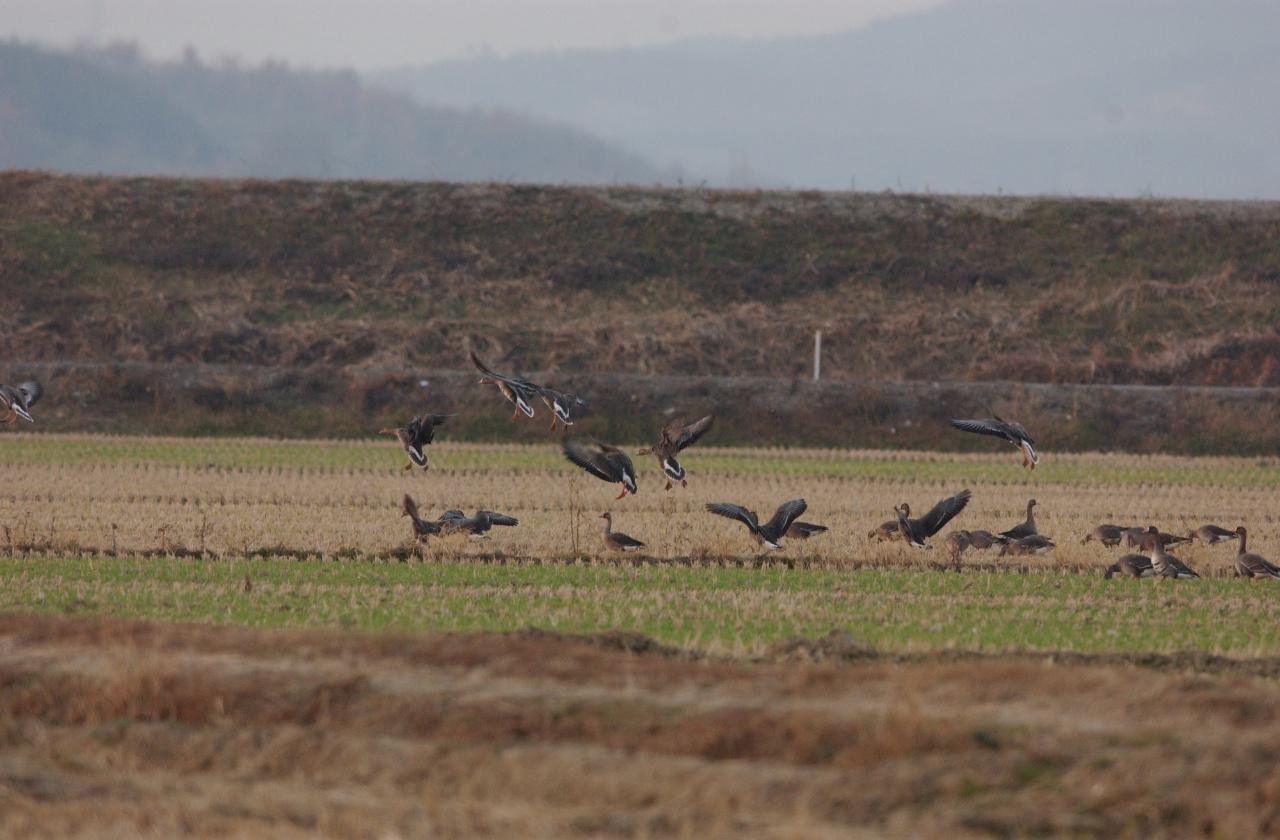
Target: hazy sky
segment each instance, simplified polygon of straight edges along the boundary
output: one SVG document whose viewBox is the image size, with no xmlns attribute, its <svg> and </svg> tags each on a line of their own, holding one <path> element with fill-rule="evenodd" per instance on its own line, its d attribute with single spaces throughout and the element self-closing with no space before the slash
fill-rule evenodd
<svg viewBox="0 0 1280 840">
<path fill-rule="evenodd" d="M 309 66 L 344 66 L 373 69 L 459 57 L 487 48 L 500 54 L 575 47 L 611 47 L 648 44 L 698 36 L 764 37 L 832 32 L 855 28 L 876 19 L 940 5 L 945 0 L 0 0 L 0 36 L 62 46 L 83 42 L 136 41 L 149 57 L 174 58 L 189 44 L 204 58 L 234 56 L 254 62 L 273 57 Z"/>
</svg>

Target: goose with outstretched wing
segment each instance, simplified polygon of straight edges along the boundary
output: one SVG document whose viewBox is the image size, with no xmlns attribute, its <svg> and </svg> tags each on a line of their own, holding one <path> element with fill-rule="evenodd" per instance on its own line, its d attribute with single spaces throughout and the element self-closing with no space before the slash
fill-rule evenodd
<svg viewBox="0 0 1280 840">
<path fill-rule="evenodd" d="M 684 424 L 681 419 L 668 424 L 662 431 L 659 442 L 653 446 L 639 451 L 638 455 L 654 455 L 668 480 L 665 489 L 670 490 L 676 480 L 683 486 L 687 486 L 686 471 L 676 458 L 677 454 L 695 443 L 710 430 L 714 422 L 714 415 L 708 415 L 690 424 Z"/>
<path fill-rule="evenodd" d="M 473 364 L 482 374 L 479 384 L 492 384 L 514 405 L 512 420 L 516 420 L 521 413 L 530 418 L 536 416 L 532 400 L 540 394 L 541 387 L 526 379 L 499 374 L 488 367 L 480 360 L 476 353 L 472 350 L 470 357 Z"/>
<path fill-rule="evenodd" d="M 894 509 L 897 515 L 899 531 L 903 539 L 916 548 L 927 548 L 925 540 L 936 534 L 968 505 L 972 493 L 967 488 L 954 495 L 941 500 L 923 516 L 915 519 L 910 518 L 910 505 L 905 502 Z"/>
<path fill-rule="evenodd" d="M 795 521 L 808 507 L 804 499 L 795 499 L 783 503 L 775 512 L 769 521 L 761 525 L 755 512 L 737 504 L 727 503 L 709 503 L 704 507 L 708 512 L 741 522 L 746 525 L 754 539 L 768 550 L 777 550 L 781 548 L 780 541 Z"/>
<path fill-rule="evenodd" d="M 1006 421 L 997 416 L 987 419 L 949 419 L 950 425 L 962 431 L 998 437 L 1010 442 L 1021 449 L 1023 466 L 1034 470 L 1040 459 L 1033 440 L 1024 426 L 1018 422 Z"/>
</svg>

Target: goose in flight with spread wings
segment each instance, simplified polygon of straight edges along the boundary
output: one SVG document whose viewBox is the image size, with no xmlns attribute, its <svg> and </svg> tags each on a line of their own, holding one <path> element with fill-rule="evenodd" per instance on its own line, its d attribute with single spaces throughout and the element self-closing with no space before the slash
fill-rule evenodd
<svg viewBox="0 0 1280 840">
<path fill-rule="evenodd" d="M 654 454 L 668 480 L 665 489 L 670 490 L 673 482 L 679 481 L 682 486 L 687 486 L 686 471 L 676 459 L 676 455 L 696 442 L 709 431 L 714 422 L 714 415 L 707 415 L 693 423 L 685 425 L 682 420 L 673 421 L 663 428 L 659 442 L 653 446 L 639 451 L 638 455 Z"/>
<path fill-rule="evenodd" d="M 380 430 L 379 434 L 394 434 L 410 459 L 403 469 L 407 471 L 417 466 L 425 470 L 429 468 L 428 460 L 424 448 L 434 440 L 434 427 L 444 423 L 450 415 L 427 414 L 413 417 L 405 426 L 384 428 Z"/>
<path fill-rule="evenodd" d="M 484 364 L 473 350 L 469 355 L 473 364 L 482 374 L 479 384 L 493 384 L 514 406 L 512 420 L 516 420 L 521 412 L 531 419 L 536 413 L 531 401 L 542 392 L 540 387 L 529 380 L 517 377 L 511 377 L 495 372 Z"/>
<path fill-rule="evenodd" d="M 728 503 L 709 503 L 704 507 L 708 512 L 724 517 L 736 520 L 746 525 L 754 539 L 768 550 L 776 550 L 781 548 L 780 541 L 795 521 L 808 507 L 804 499 L 795 499 L 783 503 L 766 523 L 761 525 L 755 512 L 736 504 Z"/>
<path fill-rule="evenodd" d="M 987 419 L 949 419 L 950 425 L 962 431 L 999 437 L 1008 441 L 1021 449 L 1023 466 L 1034 470 L 1040 459 L 1033 440 L 1024 426 L 1017 422 L 1006 421 L 997 416 Z"/>
<path fill-rule="evenodd" d="M 36 381 L 26 381 L 16 387 L 0 384 L 0 414 L 0 424 L 14 425 L 19 418 L 33 423 L 34 419 L 28 410 L 42 397 L 43 389 Z"/>
<path fill-rule="evenodd" d="M 621 500 L 629 493 L 634 495 L 637 491 L 636 474 L 630 457 L 619 448 L 595 441 L 596 447 L 595 451 L 576 440 L 566 440 L 563 445 L 563 452 L 568 460 L 594 476 L 607 482 L 621 484 L 622 490 L 616 498 Z"/>
</svg>

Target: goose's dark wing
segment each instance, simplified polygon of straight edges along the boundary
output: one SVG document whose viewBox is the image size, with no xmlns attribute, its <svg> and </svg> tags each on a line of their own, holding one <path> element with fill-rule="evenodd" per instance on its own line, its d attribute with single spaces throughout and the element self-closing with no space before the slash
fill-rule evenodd
<svg viewBox="0 0 1280 840">
<path fill-rule="evenodd" d="M 959 430 L 967 432 L 993 436 L 1008 440 L 1015 440 L 1016 436 L 1010 424 L 994 419 L 949 419 L 950 425 Z"/>
<path fill-rule="evenodd" d="M 563 452 L 568 460 L 601 480 L 612 483 L 620 482 L 625 474 L 621 468 L 623 458 L 630 466 L 630 459 L 621 452 L 591 449 L 577 441 L 567 440 L 563 445 Z"/>
<path fill-rule="evenodd" d="M 42 385 L 35 381 L 26 381 L 16 387 L 22 396 L 23 400 L 28 408 L 32 406 L 39 400 L 43 393 Z"/>
<path fill-rule="evenodd" d="M 708 415 L 693 423 L 673 430 L 671 438 L 675 443 L 677 450 L 681 450 L 695 443 L 710 430 L 714 422 L 714 415 Z"/>
<path fill-rule="evenodd" d="M 928 537 L 934 535 L 965 508 L 970 500 L 971 492 L 967 488 L 959 493 L 940 501 L 927 513 L 916 521 L 923 536 Z"/>
<path fill-rule="evenodd" d="M 484 510 L 480 510 L 476 512 L 476 519 L 487 519 L 491 525 L 509 526 L 516 526 L 520 523 L 517 518 L 504 514 L 492 511 Z"/>
<path fill-rule="evenodd" d="M 760 530 L 774 538 L 780 537 L 790 526 L 807 508 L 807 502 L 803 499 L 795 499 L 782 503 L 769 521 Z"/>
<path fill-rule="evenodd" d="M 754 532 L 759 530 L 757 515 L 752 511 L 748 510 L 741 506 L 729 503 L 707 503 L 704 508 L 709 512 L 724 517 L 740 521 Z"/>
<path fill-rule="evenodd" d="M 435 427 L 444 424 L 451 415 L 435 414 L 429 414 L 419 418 L 414 418 L 418 423 L 418 430 L 415 436 L 415 440 L 419 446 L 433 443 Z"/>
<path fill-rule="evenodd" d="M 418 508 L 415 502 L 410 495 L 406 494 L 403 499 L 403 509 L 406 515 L 410 516 L 412 519 L 417 520 L 420 518 Z"/>
</svg>

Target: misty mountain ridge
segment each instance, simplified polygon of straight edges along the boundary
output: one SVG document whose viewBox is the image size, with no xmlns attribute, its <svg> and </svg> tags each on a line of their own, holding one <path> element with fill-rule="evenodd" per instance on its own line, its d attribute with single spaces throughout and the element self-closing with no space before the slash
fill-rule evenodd
<svg viewBox="0 0 1280 840">
<path fill-rule="evenodd" d="M 54 170 L 79 173 L 260 177 L 282 177 L 651 184 L 670 179 L 638 155 L 572 128 L 494 108 L 421 106 L 404 95 L 368 86 L 352 71 L 299 71 L 275 62 L 248 68 L 229 62 L 208 66 L 189 54 L 183 62 L 146 62 L 132 46 L 60 52 L 9 42 L 0 44 L 0 168 Z"/>
<path fill-rule="evenodd" d="M 712 183 L 740 186 L 763 184 L 798 187 L 1112 195 L 1161 194 L 1199 197 L 1280 198 L 1280 109 L 1274 92 L 1280 84 L 1280 5 L 1252 0 L 1081 0 L 960 0 L 840 34 L 760 40 L 692 41 L 648 48 L 475 58 L 389 71 L 373 77 L 426 103 L 501 107 L 560 121 L 629 146 L 652 160 L 710 176 Z"/>
</svg>

